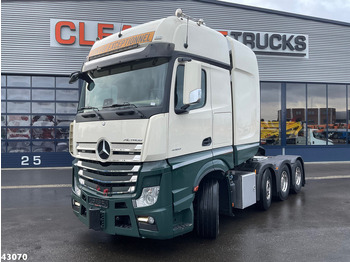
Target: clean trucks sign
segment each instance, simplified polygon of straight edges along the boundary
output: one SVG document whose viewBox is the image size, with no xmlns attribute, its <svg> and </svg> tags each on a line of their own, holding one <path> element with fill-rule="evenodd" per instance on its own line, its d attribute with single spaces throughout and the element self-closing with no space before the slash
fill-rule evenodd
<svg viewBox="0 0 350 262">
<path fill-rule="evenodd" d="M 97 38 L 101 39 L 105 37 L 113 34 L 122 30 L 125 30 L 135 25 L 136 24 L 111 23 L 91 21 L 71 20 L 54 19 L 50 19 L 50 46 L 55 47 L 69 47 L 80 48 L 86 46 L 90 48 L 93 45 Z"/>
<path fill-rule="evenodd" d="M 301 34 L 281 33 L 266 32 L 246 31 L 233 30 L 231 31 L 220 31 L 223 35 L 228 35 L 244 44 L 249 47 L 258 55 L 278 55 L 291 56 L 304 57 L 308 58 L 308 35 Z"/>
<path fill-rule="evenodd" d="M 92 46 L 97 38 L 101 39 L 114 33 L 136 26 L 136 24 L 114 23 L 91 21 L 70 20 L 54 19 L 50 19 L 50 45 L 53 47 L 65 47 L 63 46 L 79 48 L 86 46 Z M 227 35 L 241 42 L 252 49 L 257 55 L 267 55 L 290 56 L 308 58 L 309 46 L 308 35 L 301 34 L 266 32 L 231 30 L 219 30 L 223 35 Z"/>
</svg>

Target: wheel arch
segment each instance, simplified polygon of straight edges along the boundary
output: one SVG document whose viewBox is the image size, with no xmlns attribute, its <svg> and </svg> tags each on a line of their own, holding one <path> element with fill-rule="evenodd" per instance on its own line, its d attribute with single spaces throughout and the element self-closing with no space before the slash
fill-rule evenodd
<svg viewBox="0 0 350 262">
<path fill-rule="evenodd" d="M 203 179 L 211 178 L 215 178 L 219 180 L 225 178 L 225 174 L 229 169 L 229 167 L 223 160 L 217 159 L 210 162 L 208 162 L 204 165 L 200 169 L 197 173 L 195 178 L 193 187 L 199 186 Z"/>
<path fill-rule="evenodd" d="M 228 168 L 223 161 L 219 161 L 215 167 L 215 168 L 203 170 L 204 172 L 199 171 L 196 177 L 194 187 L 198 189 L 195 195 L 194 202 L 196 204 L 199 189 L 200 189 L 203 182 L 209 179 L 214 179 L 218 181 L 219 185 L 219 206 L 221 214 L 232 215 L 231 201 L 230 186 L 227 176 L 226 176 Z"/>
</svg>

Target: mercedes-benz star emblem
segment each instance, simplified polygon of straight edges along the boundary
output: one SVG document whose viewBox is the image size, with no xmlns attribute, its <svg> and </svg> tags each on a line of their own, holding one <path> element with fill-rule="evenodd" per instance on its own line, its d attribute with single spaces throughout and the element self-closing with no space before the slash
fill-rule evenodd
<svg viewBox="0 0 350 262">
<path fill-rule="evenodd" d="M 104 139 L 102 140 L 98 143 L 97 150 L 99 157 L 104 160 L 108 159 L 110 155 L 110 147 L 109 143 L 105 140 Z"/>
</svg>

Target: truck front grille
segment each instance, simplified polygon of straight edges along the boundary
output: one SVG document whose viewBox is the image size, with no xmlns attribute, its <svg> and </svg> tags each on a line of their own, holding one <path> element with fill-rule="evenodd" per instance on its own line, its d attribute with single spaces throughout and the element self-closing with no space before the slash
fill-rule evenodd
<svg viewBox="0 0 350 262">
<path fill-rule="evenodd" d="M 114 194 L 122 194 L 133 193 L 135 190 L 139 172 L 141 168 L 141 164 L 137 163 L 128 164 L 126 163 L 114 163 L 110 164 L 102 163 L 95 161 L 78 160 L 75 165 L 78 169 L 79 182 L 83 185 L 91 189 L 107 195 Z"/>
<path fill-rule="evenodd" d="M 141 158 L 142 144 L 126 143 L 111 143 L 111 154 L 108 159 L 108 162 L 140 162 Z M 94 160 L 99 161 L 98 157 L 96 153 L 97 147 L 96 143 L 81 142 L 77 144 L 77 158 L 81 159 L 90 160 Z"/>
</svg>

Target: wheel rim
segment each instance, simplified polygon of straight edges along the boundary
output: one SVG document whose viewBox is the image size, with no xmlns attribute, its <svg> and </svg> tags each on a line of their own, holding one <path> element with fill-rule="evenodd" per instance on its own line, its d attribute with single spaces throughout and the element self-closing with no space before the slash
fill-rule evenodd
<svg viewBox="0 0 350 262">
<path fill-rule="evenodd" d="M 271 196 L 271 184 L 270 180 L 267 180 L 266 183 L 266 199 L 269 200 L 270 200 Z"/>
<path fill-rule="evenodd" d="M 282 192 L 286 192 L 288 187 L 288 175 L 286 171 L 283 171 L 281 175 L 281 190 Z"/>
<path fill-rule="evenodd" d="M 296 167 L 295 174 L 295 181 L 297 182 L 295 182 L 297 186 L 300 185 L 301 181 L 301 169 L 300 167 Z"/>
</svg>

